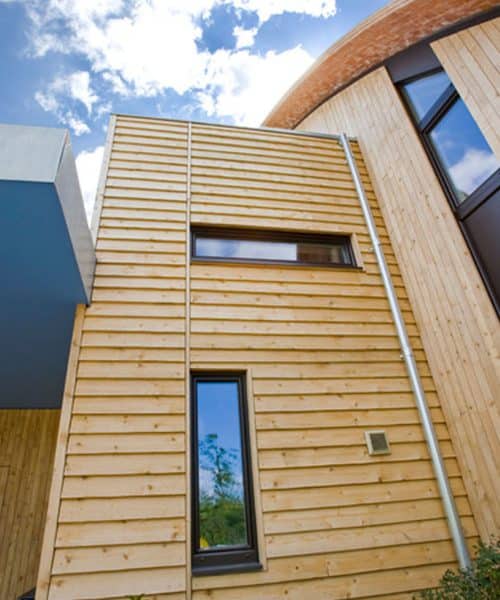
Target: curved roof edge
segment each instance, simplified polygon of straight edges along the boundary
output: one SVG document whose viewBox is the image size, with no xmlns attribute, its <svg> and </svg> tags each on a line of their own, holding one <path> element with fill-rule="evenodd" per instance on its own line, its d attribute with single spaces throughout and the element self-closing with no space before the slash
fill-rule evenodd
<svg viewBox="0 0 500 600">
<path fill-rule="evenodd" d="M 498 6 L 497 0 L 394 0 L 362 22 L 323 53 L 312 66 L 288 91 L 264 120 L 263 126 L 287 128 L 293 128 L 323 102 L 357 78 L 396 54 L 414 44 L 462 21 Z"/>
</svg>

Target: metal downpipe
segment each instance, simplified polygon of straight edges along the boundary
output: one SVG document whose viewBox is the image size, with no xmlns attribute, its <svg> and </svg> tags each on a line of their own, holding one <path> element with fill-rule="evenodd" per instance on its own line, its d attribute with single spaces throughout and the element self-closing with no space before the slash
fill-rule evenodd
<svg viewBox="0 0 500 600">
<path fill-rule="evenodd" d="M 387 295 L 402 351 L 402 356 L 405 362 L 434 470 L 448 523 L 460 567 L 464 569 L 469 568 L 471 564 L 469 553 L 443 460 L 422 384 L 399 304 L 370 207 L 354 158 L 348 138 L 344 132 L 340 137 L 340 142 L 343 148 L 353 178 L 368 230 Z"/>
</svg>

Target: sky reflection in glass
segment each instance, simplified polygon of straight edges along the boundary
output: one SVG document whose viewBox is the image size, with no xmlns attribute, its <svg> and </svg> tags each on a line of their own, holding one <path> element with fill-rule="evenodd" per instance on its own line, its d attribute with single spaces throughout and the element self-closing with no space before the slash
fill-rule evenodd
<svg viewBox="0 0 500 600">
<path fill-rule="evenodd" d="M 410 101 L 410 105 L 417 119 L 421 120 L 432 106 L 451 83 L 447 75 L 444 71 L 418 79 L 405 85 L 404 89 Z"/>
<path fill-rule="evenodd" d="M 197 237 L 196 242 L 196 255 L 202 257 L 212 257 L 240 259 L 283 260 L 295 261 L 297 258 L 297 244 L 295 243 L 273 241 L 251 240 L 221 239 Z"/>
<path fill-rule="evenodd" d="M 474 191 L 494 172 L 498 169 L 499 164 L 485 139 L 462 100 L 458 99 L 440 120 L 430 133 L 433 144 L 454 188 L 459 202 L 461 202 Z"/>
<path fill-rule="evenodd" d="M 238 383 L 234 381 L 197 381 L 198 442 L 199 472 L 200 550 L 205 550 L 246 545 L 248 540 L 244 502 L 243 469 L 239 409 L 239 396 Z"/>
<path fill-rule="evenodd" d="M 195 241 L 195 257 L 209 258 L 272 261 L 280 261 L 315 264 L 351 264 L 351 259 L 347 244 L 325 243 L 318 243 L 306 241 L 289 241 L 229 239 L 210 237 L 205 237 L 197 235 Z"/>
</svg>

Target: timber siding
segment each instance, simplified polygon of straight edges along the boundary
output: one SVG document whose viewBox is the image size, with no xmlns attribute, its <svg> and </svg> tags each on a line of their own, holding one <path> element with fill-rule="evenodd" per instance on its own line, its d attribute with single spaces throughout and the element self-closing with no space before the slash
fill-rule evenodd
<svg viewBox="0 0 500 600">
<path fill-rule="evenodd" d="M 66 600 L 115 598 L 140 593 L 160 599 L 302 599 L 310 594 L 319 599 L 411 596 L 410 592 L 434 584 L 447 567 L 455 566 L 455 557 L 384 290 L 345 157 L 337 140 L 193 123 L 190 143 L 187 123 L 121 116 L 116 118 L 97 240 L 98 261 L 92 304 L 84 313 L 61 497 L 57 507 L 57 530 L 46 575 L 48 586 L 36 597 Z M 190 369 L 247 370 L 251 379 L 251 403 L 255 409 L 257 518 L 261 533 L 261 558 L 267 568 L 257 573 L 190 578 L 189 507 L 186 377 Z M 271 265 L 188 263 L 187 222 L 191 223 L 353 234 L 362 256 L 362 269 L 286 267 Z M 405 316 L 467 536 L 473 542 L 477 534 L 447 428 L 394 254 L 358 146 L 353 145 Z M 368 457 L 362 433 L 369 428 L 386 429 L 393 453 L 388 456 Z"/>
<path fill-rule="evenodd" d="M 159 132 L 152 122 L 120 119 L 115 131 L 97 242 L 98 259 L 91 307 L 86 310 L 82 328 L 81 343 L 54 552 L 49 584 L 50 599 L 105 598 L 143 593 L 171 593 L 170 598 L 183 597 L 186 584 L 184 381 L 186 182 L 187 124 L 166 123 Z"/>
<path fill-rule="evenodd" d="M 52 466 L 60 410 L 2 409 L 0 413 L 0 599 L 11 600 L 35 587 L 52 470 Z"/>
<path fill-rule="evenodd" d="M 431 44 L 433 50 L 458 91 L 497 157 L 500 156 L 500 18 L 496 18 L 473 27 L 468 28 L 457 33 L 440 39 Z"/>
<path fill-rule="evenodd" d="M 383 214 L 388 225 L 396 255 L 419 326 L 431 371 L 434 377 L 480 533 L 485 541 L 500 531 L 500 483 L 496 461 L 500 453 L 499 429 L 500 351 L 500 330 L 498 318 L 435 173 L 386 70 L 383 66 L 354 83 L 318 108 L 299 125 L 299 129 L 326 133 L 343 131 L 358 138 Z M 492 125 L 496 122 L 489 116 L 498 101 L 498 95 L 483 96 L 477 81 L 488 78 L 491 72 L 485 62 L 482 74 L 468 59 L 470 37 L 477 38 L 477 32 L 496 31 L 500 19 L 439 40 L 432 45 L 441 60 L 453 51 L 467 63 L 457 61 L 449 73 L 459 92 L 474 88 L 474 98 L 482 97 L 482 119 L 475 103 L 469 106 L 480 127 L 487 121 Z M 482 131 L 494 148 L 499 147 L 488 126 Z M 446 70 L 452 65 L 450 61 L 442 63 Z M 464 99 L 469 102 L 470 93 Z"/>
</svg>

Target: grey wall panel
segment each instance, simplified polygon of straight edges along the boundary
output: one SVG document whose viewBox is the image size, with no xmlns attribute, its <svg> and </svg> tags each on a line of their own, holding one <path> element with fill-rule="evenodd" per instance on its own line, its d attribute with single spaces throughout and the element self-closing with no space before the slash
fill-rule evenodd
<svg viewBox="0 0 500 600">
<path fill-rule="evenodd" d="M 68 139 L 65 145 L 56 179 L 55 184 L 71 241 L 75 257 L 86 294 L 86 303 L 90 302 L 91 293 L 96 260 L 94 247 L 86 216 L 75 163 L 72 152 L 71 146 Z"/>
<path fill-rule="evenodd" d="M 67 133 L 63 130 L 0 125 L 0 408 L 52 408 L 60 406 L 76 304 L 89 303 L 95 266 L 95 252 L 84 209 L 76 168 Z"/>
<path fill-rule="evenodd" d="M 53 182 L 56 177 L 67 135 L 66 130 L 62 129 L 39 127 L 31 127 L 14 125 L 0 124 L 0 180 L 38 181 L 43 182 Z"/>
</svg>

